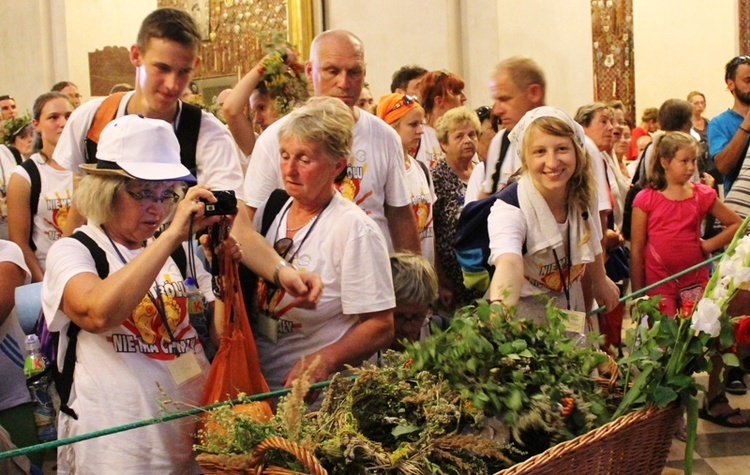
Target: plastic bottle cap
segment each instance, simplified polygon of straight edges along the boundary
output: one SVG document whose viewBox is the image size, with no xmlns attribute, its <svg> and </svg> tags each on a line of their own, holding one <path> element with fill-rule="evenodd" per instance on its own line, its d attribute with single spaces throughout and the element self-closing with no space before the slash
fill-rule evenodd
<svg viewBox="0 0 750 475">
<path fill-rule="evenodd" d="M 26 340 L 25 342 L 27 349 L 31 349 L 35 348 L 36 349 L 40 348 L 40 342 L 37 335 L 35 334 L 31 334 L 26 336 Z"/>
</svg>

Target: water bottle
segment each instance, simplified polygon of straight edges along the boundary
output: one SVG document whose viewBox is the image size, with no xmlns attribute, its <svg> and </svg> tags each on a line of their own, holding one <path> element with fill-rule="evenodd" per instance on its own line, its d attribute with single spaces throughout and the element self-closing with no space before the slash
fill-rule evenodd
<svg viewBox="0 0 750 475">
<path fill-rule="evenodd" d="M 27 384 L 34 406 L 34 417 L 37 428 L 38 439 L 42 442 L 57 440 L 57 430 L 55 424 L 56 415 L 51 391 L 55 390 L 50 384 L 49 374 L 47 370 L 47 362 L 41 351 L 41 346 L 37 335 L 33 334 L 26 337 L 26 346 L 27 354 L 24 364 L 24 372 L 27 380 Z"/>
<path fill-rule="evenodd" d="M 206 314 L 206 309 L 204 297 L 200 290 L 199 290 L 193 277 L 187 277 L 185 280 L 187 299 L 187 308 L 190 324 L 196 331 L 203 345 L 205 354 L 211 360 L 216 350 L 211 343 Z"/>
</svg>

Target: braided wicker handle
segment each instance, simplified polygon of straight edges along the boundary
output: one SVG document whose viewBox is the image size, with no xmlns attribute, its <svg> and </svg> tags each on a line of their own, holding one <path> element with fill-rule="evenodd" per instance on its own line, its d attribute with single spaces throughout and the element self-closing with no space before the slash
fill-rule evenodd
<svg viewBox="0 0 750 475">
<path fill-rule="evenodd" d="M 270 449 L 277 449 L 285 451 L 293 455 L 310 471 L 310 475 L 328 475 L 327 471 L 319 462 L 312 453 L 295 443 L 280 437 L 268 437 L 255 447 L 253 451 L 250 466 L 256 466 L 259 468 L 263 468 L 262 461 L 263 457 L 266 451 Z M 255 472 L 259 474 L 265 472 Z"/>
</svg>

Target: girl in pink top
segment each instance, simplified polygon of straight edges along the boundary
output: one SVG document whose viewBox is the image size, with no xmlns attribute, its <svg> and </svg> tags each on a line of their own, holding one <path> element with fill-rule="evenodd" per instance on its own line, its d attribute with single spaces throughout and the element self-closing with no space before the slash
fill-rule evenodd
<svg viewBox="0 0 750 475">
<path fill-rule="evenodd" d="M 699 151 L 697 142 L 688 134 L 681 132 L 668 132 L 656 140 L 654 147 L 656 153 L 647 187 L 638 194 L 633 203 L 631 249 L 632 266 L 631 271 L 632 286 L 634 291 L 665 278 L 701 262 L 711 253 L 729 243 L 741 222 L 740 217 L 717 199 L 717 194 L 711 187 L 690 181 L 696 169 L 696 161 Z M 677 314 L 677 295 L 679 290 L 695 284 L 705 286 L 708 280 L 708 268 L 702 267 L 677 279 L 661 285 L 649 291 L 648 295 L 662 295 L 661 310 L 672 317 Z M 702 240 L 700 226 L 707 213 L 712 213 L 726 228 L 712 239 Z M 687 313 L 692 309 L 680 309 Z"/>
<path fill-rule="evenodd" d="M 631 284 L 634 291 L 701 262 L 710 254 L 730 242 L 741 222 L 740 217 L 720 201 L 713 189 L 705 185 L 691 181 L 699 153 L 699 144 L 691 136 L 683 132 L 668 132 L 656 139 L 653 145 L 655 152 L 647 185 L 634 199 L 631 229 Z M 747 426 L 747 420 L 736 410 L 731 407 L 720 388 L 719 377 L 723 369 L 720 357 L 714 359 L 708 387 L 707 404 L 700 412 L 701 417 L 717 424 L 732 427 Z M 704 266 L 683 276 L 648 291 L 648 295 L 661 295 L 660 308 L 666 315 L 678 315 L 677 296 L 679 290 L 695 284 L 705 287 L 709 278 L 708 269 Z M 722 232 L 710 239 L 701 239 L 700 225 L 706 213 L 710 213 L 726 226 Z M 689 316 L 692 309 L 690 305 L 683 305 L 679 315 Z"/>
</svg>

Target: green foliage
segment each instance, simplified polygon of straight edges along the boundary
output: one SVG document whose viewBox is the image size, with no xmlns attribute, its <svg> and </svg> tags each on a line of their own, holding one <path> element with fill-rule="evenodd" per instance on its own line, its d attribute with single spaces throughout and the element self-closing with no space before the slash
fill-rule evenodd
<svg viewBox="0 0 750 475">
<path fill-rule="evenodd" d="M 497 416 L 510 426 L 515 425 L 521 415 L 531 408 L 534 395 L 543 393 L 542 388 L 557 388 L 564 386 L 594 402 L 592 409 L 600 424 L 609 420 L 604 399 L 595 386 L 590 373 L 607 358 L 589 347 L 579 348 L 565 332 L 564 314 L 551 307 L 548 308 L 548 325 L 540 326 L 509 314 L 503 306 L 480 301 L 477 306 L 465 307 L 458 312 L 451 325 L 445 332 L 436 331 L 430 339 L 406 345 L 405 357 L 414 361 L 410 368 L 412 374 L 426 370 L 439 375 L 463 397 L 489 416 Z M 554 400 L 561 397 L 558 390 L 550 390 L 546 394 Z M 591 427 L 585 426 L 580 429 L 587 432 Z"/>
<path fill-rule="evenodd" d="M 627 389 L 623 400 L 615 413 L 615 417 L 648 405 L 663 407 L 678 400 L 684 404 L 702 388 L 693 377 L 694 372 L 710 371 L 711 367 L 710 357 L 720 353 L 734 342 L 733 330 L 727 319 L 722 319 L 721 333 L 718 338 L 711 338 L 708 334 L 691 330 L 691 318 L 672 318 L 661 313 L 658 308 L 658 298 L 654 299 L 642 299 L 635 302 L 634 322 L 640 322 L 645 316 L 650 326 L 640 325 L 628 331 L 626 341 L 628 355 L 619 362 L 624 371 L 624 377 L 619 380 L 623 390 Z M 723 353 L 723 359 L 728 366 L 736 366 L 739 362 L 733 353 Z"/>
</svg>

